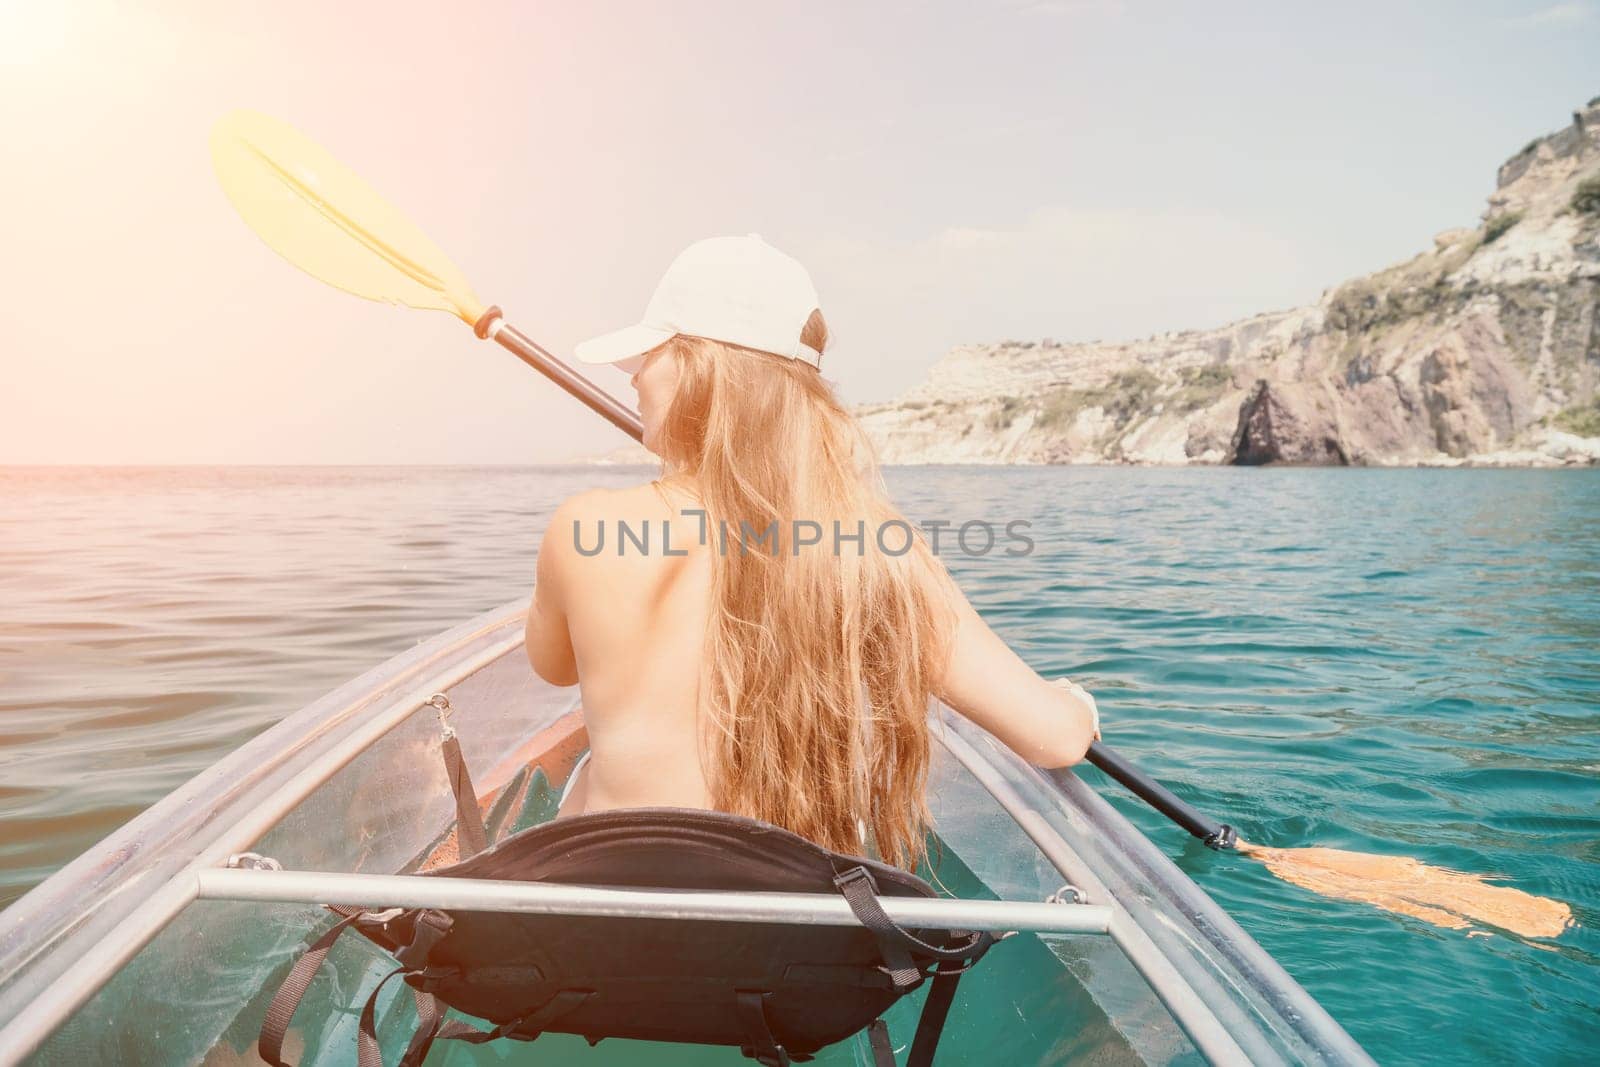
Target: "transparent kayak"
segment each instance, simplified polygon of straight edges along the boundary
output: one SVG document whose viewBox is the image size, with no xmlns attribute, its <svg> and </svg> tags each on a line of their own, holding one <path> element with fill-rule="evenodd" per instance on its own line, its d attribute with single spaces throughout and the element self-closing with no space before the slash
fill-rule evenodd
<svg viewBox="0 0 1600 1067">
<path fill-rule="evenodd" d="M 315 890 L 297 899 L 242 899 L 229 886 L 242 852 L 270 856 L 289 871 L 394 876 L 453 861 L 456 806 L 440 755 L 441 725 L 430 696 L 448 694 L 455 732 L 483 803 L 492 840 L 554 817 L 559 790 L 585 746 L 576 688 L 549 687 L 531 673 L 522 650 L 521 602 L 484 615 L 397 657 L 274 726 L 184 785 L 0 914 L 0 1064 L 259 1064 L 255 1043 L 267 1006 L 295 959 L 334 921 Z M 1082 932 L 1026 930 L 999 943 L 960 985 L 937 1055 L 937 1064 L 1371 1063 L 1365 1053 L 1289 975 L 1164 855 L 1070 771 L 1040 772 L 949 709 L 941 709 L 929 792 L 936 825 L 933 867 L 920 873 L 955 901 L 1014 901 L 1019 917 L 1050 901 Z M 352 937 L 337 942 L 301 1005 L 284 1046 L 289 1061 L 308 1065 L 353 1063 L 360 1006 L 393 962 L 371 943 Z M 439 1043 L 428 1063 L 749 1064 L 736 1049 L 607 1039 L 592 1048 L 580 1037 L 550 1032 L 535 1042 Z M 393 982 L 379 1001 L 378 1032 L 388 1063 L 398 1058 L 416 1021 L 412 998 Z M 915 1027 L 923 991 L 898 1002 L 886 1015 L 893 1045 L 903 1052 Z M 822 1049 L 817 1064 L 871 1064 L 865 1034 Z"/>
</svg>

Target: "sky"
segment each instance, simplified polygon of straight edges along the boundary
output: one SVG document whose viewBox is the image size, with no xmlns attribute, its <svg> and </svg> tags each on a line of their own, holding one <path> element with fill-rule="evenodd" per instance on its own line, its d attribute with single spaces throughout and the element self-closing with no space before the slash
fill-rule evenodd
<svg viewBox="0 0 1600 1067">
<path fill-rule="evenodd" d="M 370 303 L 319 283 L 278 258 L 235 215 L 211 169 L 207 138 L 215 119 L 240 106 L 268 112 L 300 128 L 410 214 L 510 322 L 559 356 L 580 340 L 637 321 L 659 276 L 681 248 L 708 235 L 758 233 L 811 270 L 835 339 L 824 365 L 848 403 L 887 400 L 914 386 L 952 345 L 1013 339 L 1116 340 L 1200 327 L 1315 301 L 1325 289 L 1427 249 L 1435 232 L 1478 222 L 1499 164 L 1600 91 L 1600 2 L 1179 3 L 1090 0 L 972 3 L 675 3 L 139 2 L 0 0 L 0 464 L 530 464 L 602 453 L 626 443 L 620 434 L 452 316 Z M 606 367 L 596 382 L 632 401 L 624 376 Z"/>
</svg>

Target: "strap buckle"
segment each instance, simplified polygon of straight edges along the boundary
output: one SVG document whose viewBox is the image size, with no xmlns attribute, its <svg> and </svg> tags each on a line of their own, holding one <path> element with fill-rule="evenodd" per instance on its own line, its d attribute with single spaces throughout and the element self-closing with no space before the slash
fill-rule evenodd
<svg viewBox="0 0 1600 1067">
<path fill-rule="evenodd" d="M 413 971 L 420 970 L 427 966 L 429 954 L 437 943 L 447 934 L 453 925 L 453 919 L 446 913 L 432 909 L 423 909 L 417 913 L 412 942 L 394 951 L 394 957 L 405 969 Z"/>
<path fill-rule="evenodd" d="M 857 865 L 850 868 L 841 874 L 837 874 L 833 880 L 834 885 L 843 893 L 850 886 L 857 882 L 865 882 L 868 889 L 876 895 L 877 889 L 876 883 L 865 866 Z"/>
</svg>

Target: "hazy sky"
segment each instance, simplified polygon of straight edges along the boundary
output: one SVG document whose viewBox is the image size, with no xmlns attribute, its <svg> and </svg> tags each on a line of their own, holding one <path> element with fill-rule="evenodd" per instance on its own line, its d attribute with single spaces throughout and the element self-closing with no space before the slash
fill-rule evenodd
<svg viewBox="0 0 1600 1067">
<path fill-rule="evenodd" d="M 1200 326 L 1313 300 L 1328 286 L 1415 254 L 1440 230 L 1476 223 L 1503 160 L 1600 91 L 1600 2 L 1150 3 L 1085 0 L 1029 3 L 421 3 L 0 0 L 0 398 L 0 463 L 541 463 L 614 448 L 623 438 L 451 316 L 371 304 L 322 285 L 280 260 L 241 223 L 213 178 L 206 141 L 213 120 L 235 107 L 259 108 L 297 125 L 407 210 L 514 324 L 560 355 L 584 337 L 638 320 L 658 276 L 682 246 L 705 236 L 758 232 L 811 268 L 837 341 L 826 363 L 848 401 L 886 399 L 912 386 L 952 344 L 1013 338 L 1116 339 Z M 604 369 L 601 383 L 632 400 L 622 376 Z"/>
</svg>

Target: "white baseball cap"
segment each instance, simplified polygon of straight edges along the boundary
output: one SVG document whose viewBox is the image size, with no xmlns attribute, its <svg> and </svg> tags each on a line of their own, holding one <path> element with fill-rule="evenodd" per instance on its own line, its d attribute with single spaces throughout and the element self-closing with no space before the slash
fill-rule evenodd
<svg viewBox="0 0 1600 1067">
<path fill-rule="evenodd" d="M 820 369 L 821 353 L 800 341 L 802 330 L 820 302 L 810 276 L 802 265 L 753 233 L 742 237 L 716 237 L 695 242 L 676 257 L 657 286 L 640 323 L 584 341 L 575 347 L 575 357 L 585 364 L 609 364 L 640 356 L 678 334 L 697 336 L 800 360 Z"/>
</svg>

